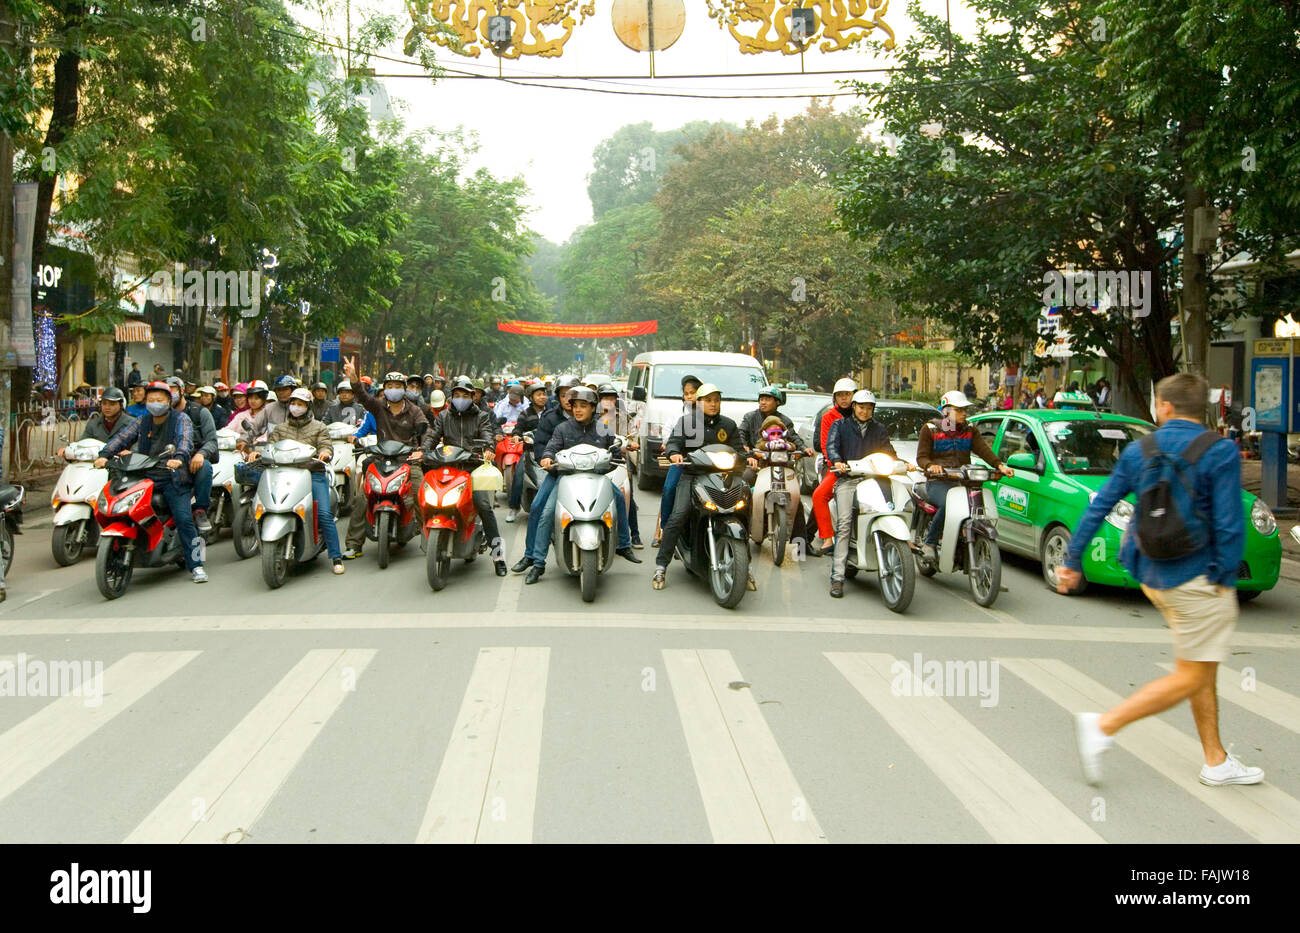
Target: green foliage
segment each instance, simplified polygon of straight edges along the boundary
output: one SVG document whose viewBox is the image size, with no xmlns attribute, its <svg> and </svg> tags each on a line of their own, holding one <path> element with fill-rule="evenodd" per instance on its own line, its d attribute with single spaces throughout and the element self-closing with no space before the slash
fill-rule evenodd
<svg viewBox="0 0 1300 933">
<path fill-rule="evenodd" d="M 588 190 L 595 220 L 599 221 L 608 211 L 623 207 L 647 203 L 655 196 L 664 173 L 679 157 L 675 149 L 681 144 L 691 142 L 708 133 L 713 125 L 703 121 L 695 121 L 673 130 L 656 132 L 649 121 L 622 127 L 598 145 L 593 156 L 593 171 L 588 177 Z"/>
</svg>

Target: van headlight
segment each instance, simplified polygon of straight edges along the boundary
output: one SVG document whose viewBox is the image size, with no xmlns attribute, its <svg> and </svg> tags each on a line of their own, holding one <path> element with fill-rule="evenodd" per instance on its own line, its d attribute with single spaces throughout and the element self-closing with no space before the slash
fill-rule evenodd
<svg viewBox="0 0 1300 933">
<path fill-rule="evenodd" d="M 1106 522 L 1121 530 L 1126 530 L 1128 525 L 1134 514 L 1135 510 L 1133 504 L 1126 500 L 1120 500 L 1106 517 Z"/>
<path fill-rule="evenodd" d="M 1256 498 L 1251 508 L 1250 516 L 1252 525 L 1261 535 L 1268 536 L 1274 533 L 1277 527 L 1276 520 L 1271 510 L 1262 499 Z"/>
</svg>

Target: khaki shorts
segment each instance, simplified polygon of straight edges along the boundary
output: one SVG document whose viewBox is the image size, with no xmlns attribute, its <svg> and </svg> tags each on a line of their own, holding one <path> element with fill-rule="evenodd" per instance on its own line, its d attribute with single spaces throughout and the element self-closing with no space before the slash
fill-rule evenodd
<svg viewBox="0 0 1300 933">
<path fill-rule="evenodd" d="M 1175 657 L 1183 660 L 1203 662 L 1225 662 L 1229 655 L 1231 638 L 1238 616 L 1238 602 L 1235 588 L 1228 588 L 1223 596 L 1219 594 L 1217 585 L 1211 583 L 1205 575 L 1200 575 L 1172 589 L 1158 590 L 1142 585 L 1142 591 L 1162 614 L 1174 635 Z"/>
</svg>

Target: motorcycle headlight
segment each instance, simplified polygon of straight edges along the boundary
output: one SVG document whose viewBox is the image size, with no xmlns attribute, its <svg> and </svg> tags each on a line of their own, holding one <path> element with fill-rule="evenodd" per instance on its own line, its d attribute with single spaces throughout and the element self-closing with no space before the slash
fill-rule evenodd
<svg viewBox="0 0 1300 933">
<path fill-rule="evenodd" d="M 119 515 L 128 513 L 140 500 L 143 496 L 144 490 L 138 490 L 121 498 L 112 506 L 112 515 Z"/>
<path fill-rule="evenodd" d="M 108 510 L 109 508 L 106 493 L 102 491 L 99 496 L 95 504 L 96 511 L 102 514 L 108 514 Z"/>
<path fill-rule="evenodd" d="M 711 511 L 715 511 L 718 509 L 703 486 L 695 486 L 694 491 L 697 497 L 704 508 Z"/>
<path fill-rule="evenodd" d="M 582 471 L 589 471 L 594 469 L 597 457 L 592 454 L 583 454 L 581 455 L 573 455 L 570 459 L 575 470 Z"/>
<path fill-rule="evenodd" d="M 1251 508 L 1250 518 L 1255 529 L 1262 535 L 1267 536 L 1273 534 L 1277 527 L 1275 518 L 1271 510 L 1262 499 L 1256 498 Z"/>
<path fill-rule="evenodd" d="M 1113 526 L 1122 530 L 1126 529 L 1135 512 L 1133 504 L 1126 500 L 1120 500 L 1106 517 L 1106 521 Z"/>
<path fill-rule="evenodd" d="M 736 461 L 735 453 L 730 452 L 718 451 L 708 452 L 708 457 L 716 469 L 728 471 L 734 469 Z"/>
<path fill-rule="evenodd" d="M 379 494 L 383 492 L 383 487 L 381 482 L 377 476 L 372 474 L 368 476 L 368 488 L 374 493 Z"/>
<path fill-rule="evenodd" d="M 388 481 L 385 491 L 388 494 L 394 494 L 398 492 L 405 481 L 407 477 L 400 473 Z"/>
<path fill-rule="evenodd" d="M 465 484 L 463 483 L 452 488 L 446 492 L 442 498 L 442 506 L 447 507 L 457 505 L 465 488 Z"/>
<path fill-rule="evenodd" d="M 969 480 L 976 482 L 984 482 L 990 479 L 990 471 L 982 468 L 975 468 L 966 470 L 966 475 Z"/>
</svg>

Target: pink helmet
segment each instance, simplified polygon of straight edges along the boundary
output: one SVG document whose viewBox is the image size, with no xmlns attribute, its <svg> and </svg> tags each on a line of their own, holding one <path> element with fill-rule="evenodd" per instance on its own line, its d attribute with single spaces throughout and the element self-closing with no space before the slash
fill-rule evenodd
<svg viewBox="0 0 1300 933">
<path fill-rule="evenodd" d="M 245 395 L 247 394 L 248 383 L 238 383 L 233 387 L 232 394 Z"/>
</svg>

